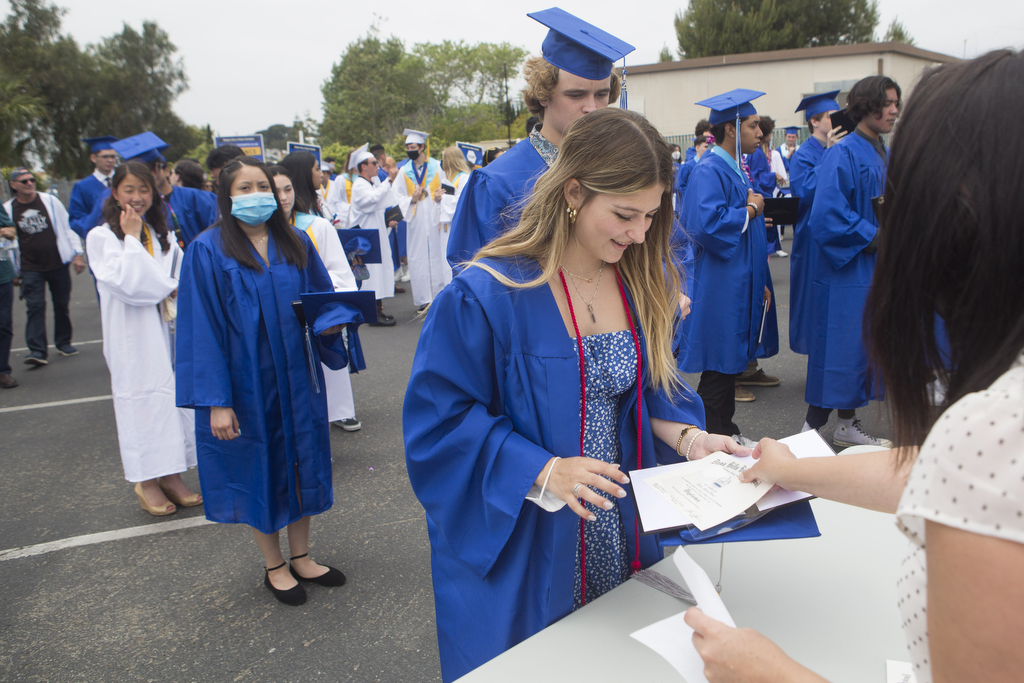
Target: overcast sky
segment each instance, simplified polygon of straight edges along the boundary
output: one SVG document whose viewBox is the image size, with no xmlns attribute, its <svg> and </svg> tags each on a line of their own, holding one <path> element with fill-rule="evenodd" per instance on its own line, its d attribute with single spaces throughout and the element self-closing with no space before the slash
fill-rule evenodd
<svg viewBox="0 0 1024 683">
<path fill-rule="evenodd" d="M 248 134 L 277 123 L 287 124 L 308 112 L 316 119 L 322 118 L 320 88 L 347 45 L 364 35 L 378 18 L 382 36 L 395 35 L 407 43 L 451 41 L 513 43 L 538 54 L 546 29 L 525 14 L 551 6 L 485 1 L 432 5 L 406 0 L 378 3 L 343 0 L 312 2 L 253 0 L 243 3 L 196 0 L 163 1 L 55 0 L 55 4 L 68 9 L 62 28 L 84 46 L 119 32 L 125 22 L 138 30 L 144 20 L 156 21 L 169 35 L 185 65 L 190 89 L 180 96 L 174 108 L 186 122 L 197 125 L 210 124 L 218 135 Z M 897 15 L 921 48 L 960 57 L 972 57 L 1000 47 L 1024 48 L 1024 3 L 1020 0 L 990 0 L 974 5 L 957 0 L 880 0 L 879 37 Z M 562 0 L 558 6 L 638 47 L 627 59 L 627 66 L 655 62 L 663 45 L 677 50 L 673 19 L 685 2 L 661 0 Z M 9 4 L 2 3 L 3 17 L 9 13 Z"/>
</svg>

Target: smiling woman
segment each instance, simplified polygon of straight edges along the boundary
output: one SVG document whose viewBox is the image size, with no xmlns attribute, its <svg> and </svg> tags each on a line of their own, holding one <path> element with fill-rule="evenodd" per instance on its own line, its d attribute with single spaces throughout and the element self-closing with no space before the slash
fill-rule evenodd
<svg viewBox="0 0 1024 683">
<path fill-rule="evenodd" d="M 434 299 L 421 334 L 404 405 L 403 422 L 410 482 L 426 511 L 431 545 L 440 653 L 444 680 L 453 680 L 607 591 L 662 557 L 654 537 L 640 537 L 632 503 L 625 500 L 629 471 L 721 450 L 746 453 L 731 438 L 703 433 L 703 404 L 678 376 L 671 351 L 672 331 L 679 314 L 680 275 L 670 254 L 672 162 L 668 145 L 640 114 L 611 108 L 588 113 L 573 125 L 552 168 L 539 179 L 518 226 L 489 245 Z"/>
</svg>

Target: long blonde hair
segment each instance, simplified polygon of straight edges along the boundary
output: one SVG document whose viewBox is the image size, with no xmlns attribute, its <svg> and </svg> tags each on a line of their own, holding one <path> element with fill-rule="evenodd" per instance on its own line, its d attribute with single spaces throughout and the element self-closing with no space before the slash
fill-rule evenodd
<svg viewBox="0 0 1024 683">
<path fill-rule="evenodd" d="M 459 172 L 470 173 L 471 169 L 458 146 L 453 145 L 443 149 L 441 164 L 444 171 L 450 182 L 454 182 L 454 179 Z"/>
<path fill-rule="evenodd" d="M 560 146 L 558 158 L 552 167 L 539 178 L 524 208 L 518 225 L 481 249 L 468 265 L 482 268 L 508 287 L 527 288 L 544 285 L 556 275 L 573 231 L 569 221 L 564 189 L 569 180 L 576 179 L 589 197 L 596 194 L 621 195 L 644 191 L 658 184 L 663 187 L 660 206 L 643 243 L 629 246 L 618 264 L 618 269 L 633 298 L 639 323 L 646 336 L 646 361 L 652 384 L 672 394 L 682 386 L 672 352 L 673 325 L 679 313 L 680 273 L 670 248 L 673 216 L 671 198 L 673 169 L 670 149 L 656 129 L 640 114 L 617 108 L 605 108 L 585 115 L 576 121 Z M 542 274 L 526 282 L 515 281 L 482 261 L 482 258 L 528 258 L 542 264 Z"/>
</svg>

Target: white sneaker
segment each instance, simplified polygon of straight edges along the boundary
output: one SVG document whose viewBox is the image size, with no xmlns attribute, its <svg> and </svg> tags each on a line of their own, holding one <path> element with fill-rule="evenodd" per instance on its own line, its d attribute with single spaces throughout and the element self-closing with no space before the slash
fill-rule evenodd
<svg viewBox="0 0 1024 683">
<path fill-rule="evenodd" d="M 741 435 L 737 434 L 730 437 L 740 445 L 744 447 L 753 449 L 758 443 L 758 442 L 745 437 Z"/>
<path fill-rule="evenodd" d="M 402 266 L 401 275 L 401 282 L 410 282 L 411 278 L 409 273 L 408 264 Z"/>
<path fill-rule="evenodd" d="M 805 421 L 801 430 L 801 434 L 802 433 L 813 430 L 812 429 L 812 428 L 809 424 L 809 423 Z M 820 434 L 820 430 L 815 431 L 819 431 L 819 435 Z"/>
<path fill-rule="evenodd" d="M 789 253 L 784 251 L 780 249 L 774 253 L 775 256 L 784 258 L 789 256 Z"/>
<path fill-rule="evenodd" d="M 833 440 L 836 447 L 843 448 L 864 445 L 877 446 L 883 448 L 892 448 L 893 444 L 890 440 L 870 435 L 863 431 L 860 420 L 854 417 L 851 421 L 840 420 L 835 430 Z"/>
</svg>

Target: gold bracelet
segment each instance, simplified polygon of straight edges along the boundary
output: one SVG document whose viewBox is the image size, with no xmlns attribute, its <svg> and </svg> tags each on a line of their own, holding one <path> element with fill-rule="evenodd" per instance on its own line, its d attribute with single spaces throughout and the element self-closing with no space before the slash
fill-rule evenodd
<svg viewBox="0 0 1024 683">
<path fill-rule="evenodd" d="M 682 453 L 678 450 L 686 434 L 691 430 L 698 427 L 696 425 L 688 424 L 690 425 L 684 424 L 684 427 L 677 441 L 675 448 L 676 454 L 682 456 Z"/>
</svg>

